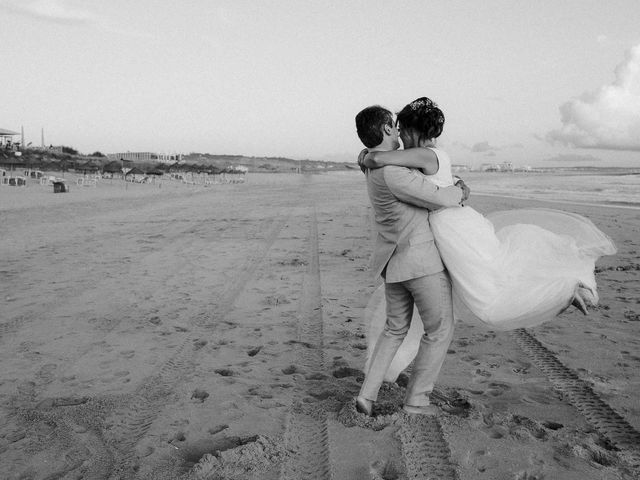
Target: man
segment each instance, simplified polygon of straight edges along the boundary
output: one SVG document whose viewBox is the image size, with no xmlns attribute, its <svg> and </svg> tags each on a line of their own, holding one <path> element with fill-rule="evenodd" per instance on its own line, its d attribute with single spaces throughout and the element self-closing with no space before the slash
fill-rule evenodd
<svg viewBox="0 0 640 480">
<path fill-rule="evenodd" d="M 463 183 L 441 189 L 429 182 L 418 170 L 395 166 L 388 166 L 373 170 L 365 169 L 369 197 L 374 210 L 377 235 L 372 264 L 375 276 L 381 275 L 385 282 L 385 294 L 387 306 L 387 318 L 385 327 L 374 349 L 365 379 L 356 401 L 357 410 L 370 416 L 386 371 L 408 331 L 415 303 L 423 322 L 425 332 L 415 359 L 413 372 L 407 388 L 403 409 L 409 414 L 434 414 L 437 410 L 430 404 L 429 397 L 440 370 L 453 335 L 453 313 L 451 284 L 436 247 L 429 223 L 429 209 L 459 205 L 469 194 Z M 356 115 L 357 134 L 369 150 L 394 150 L 399 148 L 398 131 L 391 112 L 381 106 L 370 106 Z"/>
</svg>

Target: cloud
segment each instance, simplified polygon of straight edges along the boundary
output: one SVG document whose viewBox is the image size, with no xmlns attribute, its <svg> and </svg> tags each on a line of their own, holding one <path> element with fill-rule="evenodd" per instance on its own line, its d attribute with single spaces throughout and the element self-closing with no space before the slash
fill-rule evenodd
<svg viewBox="0 0 640 480">
<path fill-rule="evenodd" d="M 596 92 L 586 92 L 560 106 L 562 128 L 548 132 L 547 141 L 584 148 L 640 151 L 640 44 L 627 51 L 625 60 L 615 68 L 615 80 L 610 84 L 602 86 Z"/>
<path fill-rule="evenodd" d="M 68 1 L 60 0 L 25 0 L 21 1 L 13 0 L 0 1 L 0 7 L 11 12 L 49 22 L 69 24 L 81 24 L 94 22 L 95 18 L 89 11 L 74 7 Z"/>
<path fill-rule="evenodd" d="M 477 153 L 487 152 L 491 151 L 495 151 L 497 148 L 490 145 L 488 141 L 482 141 L 484 142 L 479 142 L 475 144 L 471 147 L 471 151 Z"/>
</svg>

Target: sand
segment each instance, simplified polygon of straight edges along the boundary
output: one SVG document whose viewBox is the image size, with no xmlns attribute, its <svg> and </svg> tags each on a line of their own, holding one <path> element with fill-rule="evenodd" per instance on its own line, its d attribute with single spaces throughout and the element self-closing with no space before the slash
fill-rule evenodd
<svg viewBox="0 0 640 480">
<path fill-rule="evenodd" d="M 586 215 L 615 240 L 620 253 L 600 260 L 597 274 L 601 303 L 587 318 L 571 308 L 554 321 L 525 332 L 499 332 L 459 323 L 433 399 L 443 408 L 437 418 L 411 418 L 399 412 L 403 385 L 386 384 L 372 420 L 354 412 L 352 401 L 361 383 L 366 350 L 363 310 L 377 285 L 367 267 L 373 243 L 373 227 L 363 179 L 359 172 L 326 175 L 249 175 L 247 184 L 195 186 L 166 182 L 160 187 L 103 181 L 95 187 L 72 186 L 71 193 L 52 194 L 52 188 L 31 184 L 26 188 L 0 187 L 0 478 L 7 479 L 415 479 L 419 478 L 500 479 L 632 479 L 638 476 L 640 413 L 640 293 L 639 250 L 640 210 L 565 204 L 541 204 Z M 538 205 L 537 201 L 475 195 L 469 203 L 482 212 Z"/>
</svg>

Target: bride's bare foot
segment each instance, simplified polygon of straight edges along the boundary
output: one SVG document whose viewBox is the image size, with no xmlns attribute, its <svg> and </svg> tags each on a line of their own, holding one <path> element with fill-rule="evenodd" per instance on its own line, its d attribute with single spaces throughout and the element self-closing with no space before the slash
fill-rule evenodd
<svg viewBox="0 0 640 480">
<path fill-rule="evenodd" d="M 584 301 L 586 305 L 594 307 L 597 305 L 598 301 L 597 296 L 592 289 L 585 286 L 584 284 L 580 283 L 577 288 L 577 292 Z"/>
<path fill-rule="evenodd" d="M 577 287 L 574 293 L 573 299 L 571 303 L 574 307 L 581 311 L 584 315 L 588 315 L 587 307 L 584 299 L 580 290 L 584 290 L 585 288 Z"/>
<path fill-rule="evenodd" d="M 356 397 L 356 410 L 360 413 L 370 416 L 372 415 L 372 411 L 373 403 L 372 401 L 360 396 Z"/>
</svg>

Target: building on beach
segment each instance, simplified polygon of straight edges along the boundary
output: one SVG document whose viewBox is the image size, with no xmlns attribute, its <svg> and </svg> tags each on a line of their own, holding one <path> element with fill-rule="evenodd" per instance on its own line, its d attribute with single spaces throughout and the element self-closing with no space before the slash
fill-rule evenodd
<svg viewBox="0 0 640 480">
<path fill-rule="evenodd" d="M 18 147 L 21 144 L 14 142 L 13 137 L 21 134 L 7 129 L 0 128 L 0 148 L 7 150 L 12 150 Z"/>
<path fill-rule="evenodd" d="M 166 154 L 151 152 L 131 152 L 112 153 L 107 154 L 108 160 L 121 160 L 133 162 L 154 162 L 170 164 L 182 160 L 182 154 Z"/>
<path fill-rule="evenodd" d="M 480 170 L 484 172 L 514 172 L 514 167 L 512 162 L 504 162 L 499 164 L 494 164 L 486 163 L 481 165 Z"/>
</svg>

